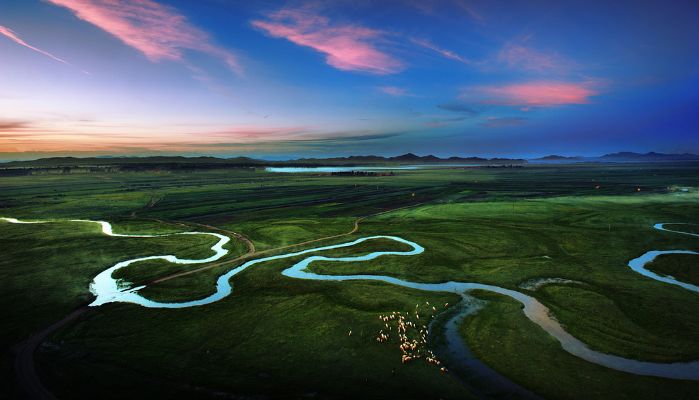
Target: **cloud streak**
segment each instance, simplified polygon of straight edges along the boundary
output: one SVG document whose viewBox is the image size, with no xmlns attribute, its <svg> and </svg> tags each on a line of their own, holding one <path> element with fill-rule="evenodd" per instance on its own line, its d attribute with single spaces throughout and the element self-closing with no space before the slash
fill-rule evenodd
<svg viewBox="0 0 699 400">
<path fill-rule="evenodd" d="M 343 71 L 357 71 L 379 75 L 393 74 L 404 70 L 404 63 L 378 48 L 385 39 L 385 32 L 353 24 L 331 24 L 329 19 L 306 8 L 298 9 L 284 8 L 268 15 L 266 19 L 252 20 L 252 25 L 273 37 L 285 39 L 300 46 L 308 47 L 325 55 L 325 60 L 328 65 Z"/>
<path fill-rule="evenodd" d="M 459 0 L 455 2 L 459 7 L 467 13 L 471 18 L 472 19 L 478 22 L 483 23 L 485 19 L 484 18 L 480 13 L 476 11 L 476 9 L 469 5 L 467 1 L 463 0 Z"/>
<path fill-rule="evenodd" d="M 383 93 L 393 96 L 401 97 L 402 96 L 408 96 L 409 94 L 408 90 L 405 88 L 393 86 L 381 86 L 377 88 L 377 89 Z"/>
<path fill-rule="evenodd" d="M 425 39 L 411 38 L 411 42 L 434 52 L 435 52 L 445 58 L 453 60 L 467 65 L 471 65 L 473 63 L 471 61 L 453 51 L 439 47 L 430 41 Z"/>
<path fill-rule="evenodd" d="M 0 25 L 0 34 L 5 36 L 20 45 L 30 49 L 63 64 L 70 65 L 68 62 L 46 51 L 39 48 L 33 46 L 29 44 L 22 39 L 12 30 L 4 26 Z"/>
<path fill-rule="evenodd" d="M 0 120 L 0 132 L 15 132 L 25 130 L 30 128 L 30 124 L 26 121 L 4 120 Z"/>
<path fill-rule="evenodd" d="M 445 118 L 439 118 L 433 119 L 425 123 L 425 126 L 432 128 L 438 128 L 451 125 L 451 124 L 461 122 L 467 120 L 471 118 L 471 116 L 464 115 L 464 116 Z"/>
<path fill-rule="evenodd" d="M 448 0 L 436 2 L 433 2 L 421 0 L 406 0 L 404 3 L 408 6 L 417 9 L 420 13 L 431 16 L 438 14 L 443 15 L 448 14 L 452 16 L 456 15 L 460 17 L 461 12 L 463 12 L 473 20 L 480 23 L 484 22 L 483 16 L 465 0 Z"/>
<path fill-rule="evenodd" d="M 440 104 L 436 106 L 439 108 L 448 111 L 461 113 L 466 115 L 473 116 L 477 115 L 479 112 L 469 105 L 457 103 L 448 103 L 444 104 Z"/>
<path fill-rule="evenodd" d="M 481 125 L 485 127 L 492 128 L 509 127 L 514 126 L 518 126 L 524 124 L 527 120 L 527 118 L 519 117 L 487 117 L 485 121 Z"/>
<path fill-rule="evenodd" d="M 185 50 L 198 51 L 220 59 L 237 74 L 242 74 L 242 68 L 236 56 L 231 52 L 212 44 L 207 34 L 189 23 L 185 17 L 172 8 L 156 3 L 151 0 L 46 0 L 51 4 L 69 9 L 77 18 L 94 25 L 115 37 L 125 44 L 139 51 L 148 59 L 154 63 L 162 60 L 183 61 Z"/>
</svg>

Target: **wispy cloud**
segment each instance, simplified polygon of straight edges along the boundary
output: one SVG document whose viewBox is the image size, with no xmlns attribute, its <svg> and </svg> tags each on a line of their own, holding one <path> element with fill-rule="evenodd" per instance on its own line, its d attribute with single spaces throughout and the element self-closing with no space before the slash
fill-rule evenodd
<svg viewBox="0 0 699 400">
<path fill-rule="evenodd" d="M 436 128 L 446 126 L 471 119 L 477 117 L 479 113 L 472 105 L 468 104 L 457 103 L 437 104 L 437 108 L 457 114 L 459 116 L 454 116 L 436 115 L 431 116 L 431 119 L 424 124 L 429 127 Z"/>
<path fill-rule="evenodd" d="M 465 114 L 470 116 L 474 116 L 478 114 L 478 111 L 473 108 L 472 106 L 464 104 L 456 103 L 449 103 L 437 105 L 438 108 L 448 111 L 456 112 Z"/>
<path fill-rule="evenodd" d="M 399 87 L 393 86 L 381 86 L 377 88 L 377 89 L 382 92 L 389 95 L 394 96 L 407 96 L 410 94 L 406 88 Z"/>
<path fill-rule="evenodd" d="M 190 24 L 185 17 L 172 8 L 157 3 L 151 0 L 46 0 L 51 3 L 71 10 L 77 18 L 92 24 L 114 36 L 125 44 L 143 53 L 149 60 L 156 62 L 161 60 L 180 61 L 184 59 L 183 50 L 192 50 L 208 54 L 220 59 L 234 72 L 242 75 L 242 68 L 237 58 L 232 52 L 212 44 L 209 37 L 206 33 Z"/>
<path fill-rule="evenodd" d="M 0 25 L 0 34 L 5 36 L 12 40 L 18 44 L 30 49 L 63 64 L 70 65 L 67 61 L 39 48 L 33 46 L 29 44 L 22 39 L 12 30 L 4 26 Z"/>
<path fill-rule="evenodd" d="M 481 125 L 485 127 L 493 128 L 516 126 L 524 124 L 528 119 L 521 117 L 487 117 L 485 121 Z"/>
<path fill-rule="evenodd" d="M 272 37 L 284 38 L 298 45 L 311 48 L 325 55 L 327 64 L 344 71 L 358 71 L 380 75 L 397 73 L 404 69 L 404 63 L 379 48 L 384 39 L 387 33 L 355 24 L 341 23 L 332 24 L 328 18 L 320 15 L 307 7 L 305 8 L 284 8 L 268 15 L 266 19 L 252 21 L 253 26 L 262 30 Z"/>
<path fill-rule="evenodd" d="M 288 140 L 309 133 L 312 129 L 300 126 L 278 127 L 240 126 L 234 126 L 219 130 L 206 132 L 196 132 L 184 135 L 182 140 L 186 141 L 195 138 L 199 141 L 211 143 L 234 140 L 239 143 L 262 140 L 267 141 Z"/>
<path fill-rule="evenodd" d="M 485 19 L 482 14 L 477 11 L 468 1 L 464 0 L 457 0 L 454 2 L 474 20 L 478 22 L 483 23 Z"/>
<path fill-rule="evenodd" d="M 381 141 L 405 134 L 407 132 L 384 132 L 360 131 L 356 132 L 352 131 L 328 131 L 326 132 L 319 132 L 307 137 L 287 138 L 276 140 L 266 140 L 243 142 L 239 141 L 208 143 L 196 143 L 188 145 L 194 148 L 210 148 L 233 147 L 258 146 L 264 145 L 273 146 L 294 144 L 307 147 L 321 146 L 325 146 L 333 144 L 340 145 L 348 145 L 365 142 L 370 142 Z"/>
<path fill-rule="evenodd" d="M 426 122 L 425 125 L 431 128 L 437 128 L 451 125 L 452 124 L 460 122 L 467 120 L 472 117 L 464 115 L 465 116 L 453 117 L 445 117 L 435 118 L 431 120 Z"/>
<path fill-rule="evenodd" d="M 548 53 L 542 52 L 522 43 L 514 42 L 508 42 L 501 48 L 496 57 L 498 62 L 512 68 L 537 72 L 556 73 L 563 74 L 568 72 L 574 67 L 572 62 L 554 53 Z"/>
<path fill-rule="evenodd" d="M 543 81 L 532 82 L 503 85 L 482 86 L 465 88 L 459 98 L 464 101 L 488 104 L 521 107 L 526 110 L 530 107 L 547 107 L 574 104 L 586 104 L 590 102 L 590 97 L 598 94 L 599 83 L 594 81 L 578 82 Z"/>
<path fill-rule="evenodd" d="M 0 132 L 14 132 L 28 129 L 32 126 L 28 121 L 8 120 L 0 120 Z"/>
<path fill-rule="evenodd" d="M 483 16 L 465 0 L 445 0 L 437 2 L 433 2 L 422 0 L 405 0 L 405 4 L 416 9 L 423 14 L 428 15 L 434 15 L 439 14 L 444 15 L 448 14 L 452 16 L 456 14 L 460 17 L 460 12 L 464 12 L 473 20 L 480 23 L 484 22 Z"/>
<path fill-rule="evenodd" d="M 410 38 L 411 42 L 418 45 L 437 53 L 445 58 L 449 59 L 468 65 L 472 64 L 472 62 L 466 58 L 460 55 L 453 51 L 439 47 L 429 40 L 416 38 Z"/>
</svg>

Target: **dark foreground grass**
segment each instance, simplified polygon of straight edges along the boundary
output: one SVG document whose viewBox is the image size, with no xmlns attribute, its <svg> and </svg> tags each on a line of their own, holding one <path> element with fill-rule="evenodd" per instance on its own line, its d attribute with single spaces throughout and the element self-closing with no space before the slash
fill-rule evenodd
<svg viewBox="0 0 699 400">
<path fill-rule="evenodd" d="M 615 371 L 589 363 L 562 351 L 557 341 L 543 332 L 539 327 L 528 321 L 521 311 L 520 305 L 511 299 L 489 293 L 478 292 L 478 297 L 488 301 L 486 308 L 474 316 L 467 318 L 462 327 L 462 332 L 475 354 L 495 369 L 505 372 L 507 376 L 545 398 L 568 399 L 686 399 L 695 398 L 699 386 L 698 382 L 676 381 L 659 378 L 637 376 Z"/>
<path fill-rule="evenodd" d="M 681 254 L 666 254 L 657 257 L 654 261 L 645 266 L 646 268 L 661 275 L 668 275 L 673 277 L 678 280 L 691 283 L 695 285 L 699 285 L 699 261 L 697 255 Z"/>
<path fill-rule="evenodd" d="M 42 364 L 48 368 L 52 388 L 66 397 L 90 397 L 90 386 L 68 387 L 62 382 L 84 379 L 86 373 L 101 380 L 100 384 L 110 388 L 107 397 L 139 396 L 139 387 L 120 384 L 154 374 L 164 380 L 154 385 L 171 394 L 185 384 L 240 395 L 262 395 L 295 398 L 307 396 L 358 398 L 468 398 L 468 394 L 452 377 L 440 374 L 436 368 L 420 363 L 402 366 L 398 348 L 375 343 L 375 334 L 383 325 L 377 315 L 395 310 L 411 310 L 416 301 L 444 302 L 454 300 L 455 296 L 408 291 L 382 284 L 360 283 L 349 285 L 291 280 L 278 274 L 285 264 L 275 263 L 262 269 L 242 273 L 234 279 L 235 292 L 214 305 L 183 310 L 150 310 L 128 305 L 108 305 L 104 312 L 94 313 L 53 339 L 51 347 L 41 354 Z M 85 343 L 86 334 L 92 339 Z"/>
</svg>

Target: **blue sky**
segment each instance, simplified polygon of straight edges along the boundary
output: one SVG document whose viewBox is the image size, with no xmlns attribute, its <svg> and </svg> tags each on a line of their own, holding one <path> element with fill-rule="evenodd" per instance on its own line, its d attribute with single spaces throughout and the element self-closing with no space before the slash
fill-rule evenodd
<svg viewBox="0 0 699 400">
<path fill-rule="evenodd" d="M 698 1 L 589 1 L 585 2 L 444 0 L 432 2 L 416 1 L 210 1 L 4 0 L 0 12 L 0 159 L 27 158 L 50 155 L 163 154 L 244 155 L 271 158 L 365 154 L 393 155 L 409 152 L 420 154 L 534 157 L 547 154 L 594 155 L 616 151 L 699 152 L 699 46 Z"/>
</svg>

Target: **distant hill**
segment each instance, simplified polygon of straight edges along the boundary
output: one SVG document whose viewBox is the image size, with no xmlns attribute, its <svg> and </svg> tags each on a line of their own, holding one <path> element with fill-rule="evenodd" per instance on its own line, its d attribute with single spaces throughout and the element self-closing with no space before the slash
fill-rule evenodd
<svg viewBox="0 0 699 400">
<path fill-rule="evenodd" d="M 430 164 L 434 163 L 463 164 L 479 164 L 500 163 L 515 164 L 526 163 L 525 159 L 493 158 L 490 159 L 478 157 L 460 157 L 454 156 L 447 158 L 440 158 L 433 155 L 419 156 L 412 153 L 407 153 L 402 155 L 391 157 L 373 156 L 354 156 L 334 158 L 318 159 L 301 159 L 283 162 L 284 163 L 299 163 L 330 164 L 335 165 L 344 164 L 348 165 L 371 164 Z"/>
<path fill-rule="evenodd" d="M 86 158 L 72 157 L 58 157 L 44 158 L 28 161 L 14 161 L 0 164 L 0 166 L 26 166 L 41 167 L 99 166 L 141 164 L 198 164 L 202 165 L 207 164 L 257 164 L 263 161 L 260 161 L 245 157 L 239 157 L 227 159 L 212 157 L 154 156 L 150 157 L 90 157 Z"/>
<path fill-rule="evenodd" d="M 699 161 L 699 155 L 686 153 L 682 154 L 668 154 L 653 152 L 644 153 L 626 152 L 616 152 L 597 157 L 564 156 L 558 155 L 550 155 L 538 158 L 528 160 L 534 163 L 553 163 L 558 164 L 588 162 L 605 163 L 640 162 L 676 162 Z"/>
</svg>

